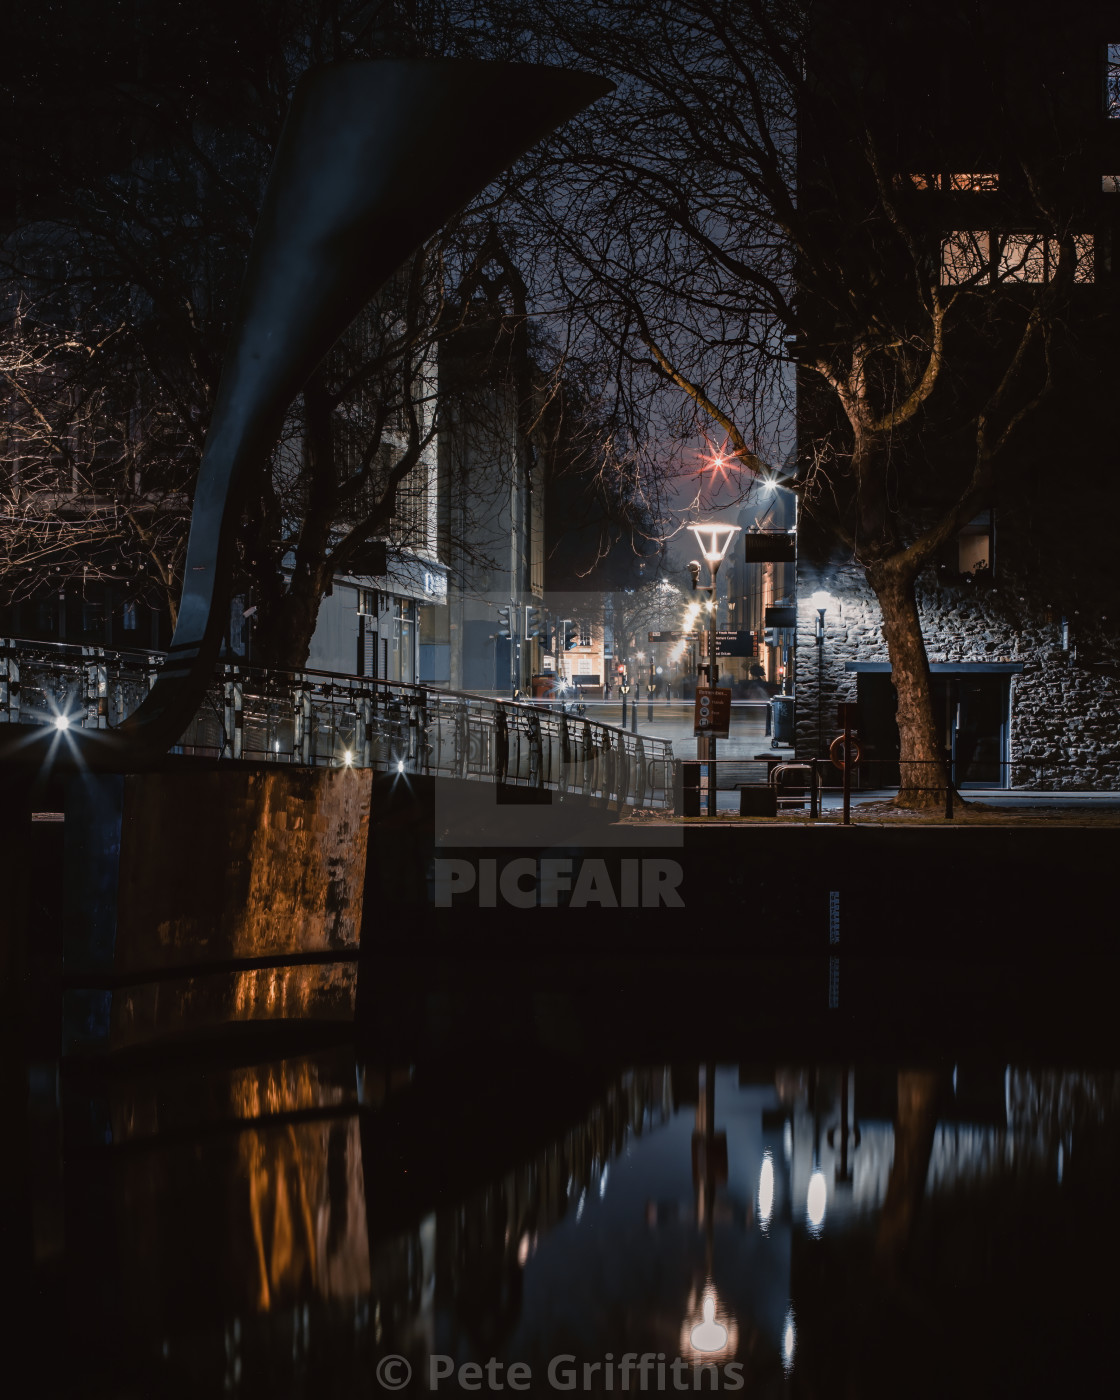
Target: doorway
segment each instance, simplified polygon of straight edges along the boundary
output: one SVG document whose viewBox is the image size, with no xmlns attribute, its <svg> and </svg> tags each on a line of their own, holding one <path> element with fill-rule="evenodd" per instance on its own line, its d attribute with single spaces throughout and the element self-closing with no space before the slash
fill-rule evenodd
<svg viewBox="0 0 1120 1400">
<path fill-rule="evenodd" d="M 1008 737 L 1009 733 L 1010 676 L 1007 672 L 989 672 L 976 662 L 973 670 L 934 670 L 931 679 L 935 714 L 941 718 L 943 744 L 951 753 L 953 783 L 958 788 L 1007 787 L 1009 775 Z M 875 785 L 891 786 L 899 782 L 898 761 L 900 747 L 896 721 L 897 699 L 889 671 L 859 672 L 857 683 L 861 738 L 875 759 Z"/>
</svg>

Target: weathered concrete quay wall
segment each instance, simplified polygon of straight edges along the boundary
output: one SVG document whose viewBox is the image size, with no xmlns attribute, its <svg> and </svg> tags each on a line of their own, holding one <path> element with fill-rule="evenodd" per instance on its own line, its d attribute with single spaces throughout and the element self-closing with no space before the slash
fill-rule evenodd
<svg viewBox="0 0 1120 1400">
<path fill-rule="evenodd" d="M 353 1015 L 366 868 L 371 785 L 369 772 L 231 768 L 83 778 L 69 785 L 65 814 L 64 987 L 64 1048 L 121 1047 L 157 1036 L 216 1028 L 235 1022 L 350 1019 Z"/>
</svg>

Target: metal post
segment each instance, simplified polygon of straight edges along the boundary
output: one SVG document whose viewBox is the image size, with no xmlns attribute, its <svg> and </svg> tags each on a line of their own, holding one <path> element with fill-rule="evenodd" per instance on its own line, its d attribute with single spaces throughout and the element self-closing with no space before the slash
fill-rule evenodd
<svg viewBox="0 0 1120 1400">
<path fill-rule="evenodd" d="M 362 768 L 371 767 L 372 729 L 371 702 L 368 696 L 361 699 L 358 712 L 359 724 L 358 766 Z"/>
<path fill-rule="evenodd" d="M 227 678 L 224 685 L 224 717 L 225 739 L 222 754 L 223 758 L 241 759 L 243 744 L 243 688 L 237 667 L 227 668 Z"/>
<path fill-rule="evenodd" d="M 843 782 L 843 811 L 842 824 L 846 825 L 850 824 L 851 774 L 851 732 L 847 706 L 845 706 L 844 751 Z"/>
<path fill-rule="evenodd" d="M 817 610 L 819 617 L 816 640 L 818 652 L 818 715 L 817 742 L 818 756 L 823 756 L 823 663 L 824 641 L 824 623 L 825 609 L 821 608 Z"/>
<path fill-rule="evenodd" d="M 0 722 L 18 723 L 20 716 L 20 681 L 19 663 L 12 639 L 4 639 L 0 647 Z"/>
<path fill-rule="evenodd" d="M 709 686 L 713 693 L 718 679 L 718 667 L 716 663 L 716 567 L 709 563 L 710 579 L 710 590 L 708 642 L 708 674 Z M 708 740 L 709 775 L 708 804 L 708 817 L 713 818 L 717 815 L 718 801 L 717 764 L 717 742 L 713 733 Z"/>
<path fill-rule="evenodd" d="M 86 709 L 82 727 L 102 730 L 108 728 L 108 694 L 107 671 L 103 648 L 82 647 L 82 655 L 86 658 L 85 673 L 85 695 Z"/>
</svg>

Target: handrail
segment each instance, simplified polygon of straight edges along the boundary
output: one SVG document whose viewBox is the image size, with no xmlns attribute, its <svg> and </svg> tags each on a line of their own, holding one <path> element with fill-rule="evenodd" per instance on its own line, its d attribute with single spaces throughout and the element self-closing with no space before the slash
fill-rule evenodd
<svg viewBox="0 0 1120 1400">
<path fill-rule="evenodd" d="M 421 773 L 583 793 L 620 805 L 665 807 L 671 802 L 673 753 L 671 740 L 642 736 L 582 715 L 573 725 L 572 716 L 541 706 L 405 682 L 326 671 L 252 667 L 233 662 L 217 666 L 198 709 L 170 751 L 229 759 Z M 60 719 L 95 744 L 124 725 L 152 688 L 164 660 L 163 654 L 10 639 L 0 640 L 0 748 L 10 757 L 15 747 L 4 739 L 55 727 Z"/>
</svg>

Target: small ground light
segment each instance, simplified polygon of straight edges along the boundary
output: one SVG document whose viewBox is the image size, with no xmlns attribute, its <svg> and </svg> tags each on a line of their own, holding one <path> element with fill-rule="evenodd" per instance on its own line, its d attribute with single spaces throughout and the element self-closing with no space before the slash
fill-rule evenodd
<svg viewBox="0 0 1120 1400">
<path fill-rule="evenodd" d="M 398 760 L 397 770 L 399 774 L 403 774 L 405 765 L 403 760 Z"/>
<path fill-rule="evenodd" d="M 64 714 L 60 714 L 55 717 L 54 722 L 55 727 L 60 731 L 66 731 L 70 726 L 69 718 Z"/>
</svg>

